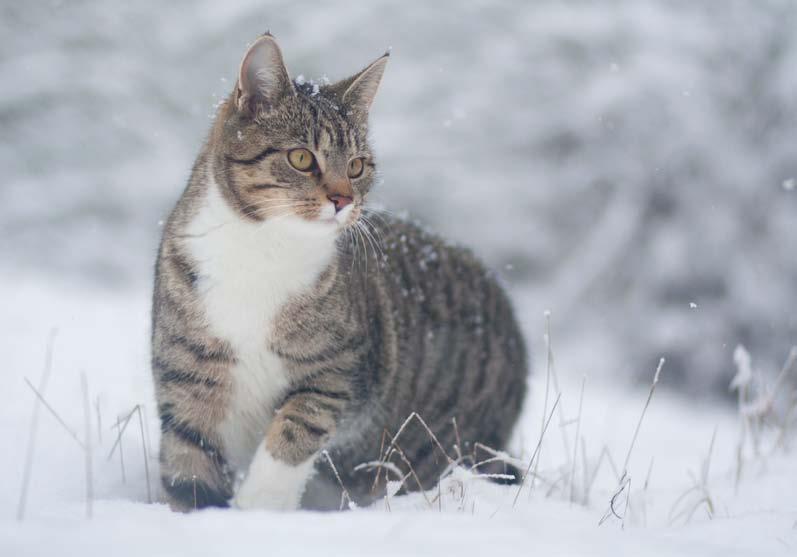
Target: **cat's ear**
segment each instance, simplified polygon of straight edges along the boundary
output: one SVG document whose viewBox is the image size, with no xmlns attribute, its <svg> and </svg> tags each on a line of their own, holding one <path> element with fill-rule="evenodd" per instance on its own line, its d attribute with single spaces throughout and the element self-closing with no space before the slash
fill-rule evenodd
<svg viewBox="0 0 797 557">
<path fill-rule="evenodd" d="M 390 53 L 387 52 L 358 73 L 331 86 L 343 105 L 356 112 L 367 114 L 372 104 L 385 69 Z"/>
<path fill-rule="evenodd" d="M 285 66 L 280 48 L 272 35 L 266 33 L 260 37 L 250 46 L 241 63 L 236 93 L 236 104 L 239 110 L 252 110 L 259 106 L 270 109 L 285 95 L 296 93 Z"/>
</svg>

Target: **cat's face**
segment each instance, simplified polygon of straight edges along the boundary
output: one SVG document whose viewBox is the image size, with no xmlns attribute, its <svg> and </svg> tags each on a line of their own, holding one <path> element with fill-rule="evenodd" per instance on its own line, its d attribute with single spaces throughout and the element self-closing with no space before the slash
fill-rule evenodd
<svg viewBox="0 0 797 557">
<path fill-rule="evenodd" d="M 367 140 L 367 115 L 388 58 L 382 57 L 354 76 L 333 85 L 299 84 L 291 81 L 282 61 L 282 56 L 273 37 L 266 35 L 257 40 L 244 57 L 236 90 L 222 113 L 224 122 L 220 131 L 217 153 L 224 172 L 223 180 L 227 199 L 244 218 L 256 221 L 296 218 L 337 231 L 355 222 L 361 213 L 363 202 L 375 179 L 375 166 Z"/>
</svg>

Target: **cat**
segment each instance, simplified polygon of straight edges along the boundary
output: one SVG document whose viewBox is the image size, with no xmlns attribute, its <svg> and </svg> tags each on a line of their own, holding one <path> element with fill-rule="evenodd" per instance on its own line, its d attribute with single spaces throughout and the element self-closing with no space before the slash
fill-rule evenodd
<svg viewBox="0 0 797 557">
<path fill-rule="evenodd" d="M 467 249 L 451 246 L 414 224 L 363 208 L 377 168 L 367 138 L 368 114 L 388 60 L 389 52 L 353 76 L 330 85 L 291 81 L 275 38 L 267 32 L 251 45 L 241 63 L 235 89 L 221 106 L 182 195 L 165 225 L 156 263 L 152 315 L 152 369 L 161 424 L 160 469 L 166 498 L 173 509 L 184 511 L 212 506 L 282 510 L 337 507 L 341 483 L 360 505 L 377 498 L 389 470 L 375 483 L 375 472 L 357 465 L 382 458 L 386 444 L 412 412 L 417 412 L 445 448 L 466 451 L 476 442 L 504 450 L 523 403 L 529 366 L 525 345 L 508 298 L 491 273 Z M 412 466 L 423 489 L 433 488 L 448 461 L 417 419 L 397 438 L 392 471 Z"/>
</svg>

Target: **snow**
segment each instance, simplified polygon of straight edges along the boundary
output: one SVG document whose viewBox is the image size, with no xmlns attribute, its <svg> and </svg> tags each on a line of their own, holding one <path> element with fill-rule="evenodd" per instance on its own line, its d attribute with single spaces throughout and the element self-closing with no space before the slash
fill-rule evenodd
<svg viewBox="0 0 797 557">
<path fill-rule="evenodd" d="M 733 408 L 712 403 L 699 405 L 661 384 L 653 396 L 628 464 L 632 501 L 623 523 L 614 518 L 598 526 L 618 482 L 604 458 L 591 491 L 584 490 L 581 448 L 577 452 L 574 489 L 557 490 L 537 483 L 530 495 L 526 485 L 513 507 L 517 487 L 496 485 L 460 467 L 427 495 L 392 496 L 369 507 L 334 513 L 211 510 L 188 515 L 175 514 L 161 503 L 148 504 L 141 438 L 137 427 L 129 427 L 122 441 L 127 479 L 122 482 L 118 451 L 107 460 L 115 436 L 111 426 L 137 404 L 144 404 L 149 443 L 156 448 L 158 433 L 148 367 L 148 291 L 140 290 L 121 295 L 38 277 L 20 276 L 15 280 L 2 279 L 0 290 L 16 294 L 8 298 L 0 329 L 6 347 L 5 402 L 0 408 L 0 432 L 10 450 L 0 464 L 0 555 L 207 555 L 284 551 L 291 554 L 370 555 L 497 555 L 521 553 L 615 555 L 793 555 L 797 544 L 797 479 L 794 474 L 797 456 L 778 449 L 757 458 L 747 454 L 737 492 L 735 482 L 739 419 Z M 84 424 L 79 373 L 86 372 L 91 401 L 99 400 L 103 439 L 93 438 L 94 494 L 93 519 L 85 519 L 83 451 L 42 408 L 25 520 L 18 522 L 15 516 L 24 465 L 24 452 L 34 397 L 23 378 L 37 384 L 44 364 L 46 341 L 51 328 L 56 327 L 51 378 L 44 397 L 81 439 Z M 591 377 L 586 384 L 579 426 L 591 472 L 606 445 L 618 467 L 622 465 L 649 388 L 632 389 Z M 544 478 L 571 477 L 572 446 L 583 374 L 557 364 L 564 428 L 557 412 L 543 441 L 538 471 Z M 546 360 L 538 338 L 528 339 L 538 353 L 532 393 L 509 452 L 527 462 L 539 436 L 544 405 Z M 709 468 L 704 465 L 715 430 L 716 436 Z M 698 498 L 706 494 L 710 499 L 714 516 Z M 157 459 L 153 453 L 150 463 L 153 478 L 157 478 Z M 665 386 L 668 371 L 666 362 L 660 372 Z M 96 414 L 92 411 L 92 432 L 97 432 Z M 705 484 L 689 492 L 704 475 Z M 626 505 L 615 505 L 621 515 Z"/>
<path fill-rule="evenodd" d="M 794 1 L 733 2 L 720 11 L 713 0 L 619 0 L 611 4 L 558 1 L 429 4 L 420 9 L 382 0 L 307 6 L 287 0 L 194 3 L 192 7 L 150 0 L 124 4 L 93 2 L 12 2 L 0 20 L 1 70 L 6 79 L 0 82 L 0 293 L 4 391 L 0 422 L 6 455 L 0 461 L 0 555 L 156 555 L 273 552 L 344 555 L 520 553 L 618 555 L 793 555 L 797 553 L 797 458 L 769 423 L 783 413 L 796 383 L 794 374 L 776 374 L 797 339 L 795 234 L 797 42 Z M 142 444 L 136 420 L 109 461 L 116 419 L 142 403 L 152 478 L 157 478 L 157 425 L 149 369 L 148 331 L 152 266 L 164 220 L 183 186 L 219 101 L 229 94 L 246 45 L 266 27 L 275 31 L 296 84 L 310 88 L 350 75 L 395 45 L 372 114 L 371 132 L 380 174 L 373 201 L 475 250 L 510 288 L 536 361 L 532 395 L 509 452 L 528 460 L 544 419 L 547 341 L 551 341 L 563 397 L 541 449 L 539 472 L 562 487 L 536 486 L 531 497 L 491 483 L 459 469 L 441 483 L 439 494 L 394 497 L 368 508 L 333 514 L 211 511 L 185 516 L 148 502 Z M 93 519 L 84 519 L 84 453 L 42 406 L 24 522 L 16 520 L 34 397 L 24 378 L 38 386 L 51 330 L 55 329 L 52 375 L 43 395 L 75 435 L 85 439 L 80 373 L 86 374 L 92 407 L 94 502 Z M 590 469 L 606 447 L 621 466 L 640 415 L 655 364 L 663 355 L 667 361 L 629 462 L 631 504 L 623 527 L 616 518 L 597 526 L 619 482 L 604 458 L 591 490 L 584 491 L 581 448 L 572 441 L 578 422 Z M 575 422 L 583 376 L 587 375 L 581 421 Z M 575 502 L 569 501 L 575 448 Z M 438 255 L 431 251 L 418 262 L 421 267 Z"/>
</svg>

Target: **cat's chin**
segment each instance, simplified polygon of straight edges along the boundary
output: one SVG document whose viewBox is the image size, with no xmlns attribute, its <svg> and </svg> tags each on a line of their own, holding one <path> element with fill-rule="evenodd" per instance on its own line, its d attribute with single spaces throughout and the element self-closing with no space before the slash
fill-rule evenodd
<svg viewBox="0 0 797 557">
<path fill-rule="evenodd" d="M 321 227 L 328 227 L 328 230 L 340 232 L 353 225 L 357 219 L 352 205 L 348 205 L 336 213 L 330 213 L 323 211 L 315 218 L 306 222 L 319 225 Z"/>
</svg>

